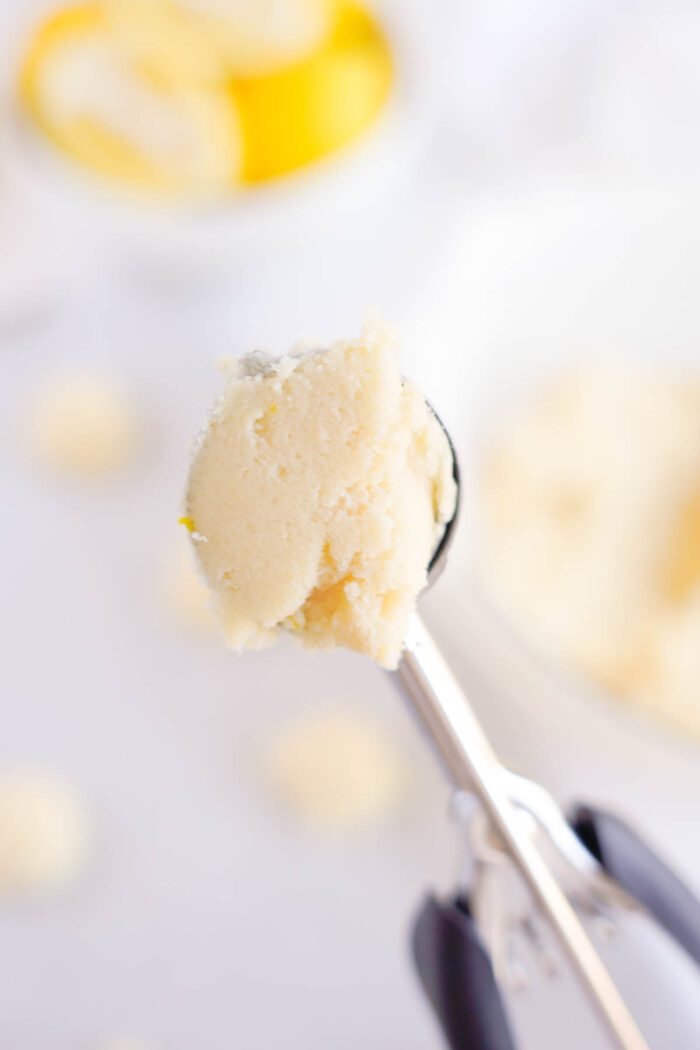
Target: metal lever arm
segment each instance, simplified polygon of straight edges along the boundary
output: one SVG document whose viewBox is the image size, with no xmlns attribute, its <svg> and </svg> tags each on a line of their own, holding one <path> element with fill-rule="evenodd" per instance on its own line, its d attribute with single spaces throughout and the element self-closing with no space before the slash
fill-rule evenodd
<svg viewBox="0 0 700 1050">
<path fill-rule="evenodd" d="M 418 615 L 412 621 L 397 673 L 413 707 L 436 747 L 455 785 L 476 794 L 531 891 L 537 904 L 548 921 L 607 1029 L 620 1050 L 650 1050 L 566 897 L 524 830 L 518 813 L 506 793 L 501 767 L 464 694 Z"/>
</svg>

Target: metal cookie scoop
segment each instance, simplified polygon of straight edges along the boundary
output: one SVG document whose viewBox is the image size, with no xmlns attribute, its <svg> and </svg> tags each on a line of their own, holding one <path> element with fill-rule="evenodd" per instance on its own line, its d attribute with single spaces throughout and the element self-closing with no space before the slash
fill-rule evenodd
<svg viewBox="0 0 700 1050">
<path fill-rule="evenodd" d="M 555 803 L 542 788 L 508 772 L 499 762 L 466 697 L 418 614 L 411 621 L 397 675 L 406 695 L 437 750 L 455 787 L 477 797 L 494 834 L 496 846 L 510 856 L 601 1018 L 620 1050 L 650 1050 L 648 1045 L 601 960 L 559 881 L 533 841 L 531 816 L 545 830 L 576 886 L 568 888 L 572 897 L 585 906 L 625 901 L 625 894 L 605 874 L 604 869 L 584 847 L 564 819 Z M 433 584 L 445 566 L 449 549 L 455 534 L 460 496 L 454 514 L 447 526 L 429 566 L 429 585 Z M 458 492 L 459 478 L 457 459 L 450 440 Z M 478 1044 L 506 1046 L 504 1041 Z"/>
</svg>

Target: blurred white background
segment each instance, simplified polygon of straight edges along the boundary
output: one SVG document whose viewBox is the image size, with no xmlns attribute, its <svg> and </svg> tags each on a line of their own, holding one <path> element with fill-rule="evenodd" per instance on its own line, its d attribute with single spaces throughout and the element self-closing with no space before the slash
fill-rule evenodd
<svg viewBox="0 0 700 1050">
<path fill-rule="evenodd" d="M 113 1034 L 135 1034 L 159 1050 L 332 1046 L 338 1050 L 428 1050 L 441 1042 L 409 967 L 408 919 L 427 887 L 447 888 L 456 875 L 460 850 L 446 814 L 447 790 L 386 675 L 351 654 L 310 657 L 286 646 L 265 655 L 234 657 L 212 640 L 185 637 L 163 617 L 158 575 L 164 539 L 173 535 L 190 440 L 218 386 L 214 359 L 258 347 L 281 351 L 297 340 L 353 335 L 370 309 L 395 322 L 406 348 L 406 371 L 422 382 L 451 426 L 467 465 L 484 418 L 545 367 L 593 349 L 700 358 L 696 297 L 700 228 L 695 189 L 700 171 L 700 15 L 693 3 L 476 0 L 457 15 L 454 4 L 403 2 L 400 16 L 428 28 L 446 58 L 430 68 L 430 120 L 390 174 L 360 196 L 345 194 L 311 225 L 304 210 L 274 239 L 253 236 L 211 261 L 174 248 L 170 231 L 142 243 L 61 193 L 40 193 L 7 149 L 0 159 L 0 470 L 7 499 L 2 513 L 4 678 L 0 761 L 27 759 L 69 772 L 95 811 L 98 845 L 87 881 L 61 899 L 0 910 L 0 1045 L 15 1050 L 87 1050 Z M 700 786 L 697 746 L 600 699 L 541 678 L 514 655 L 508 666 L 469 590 L 467 501 L 461 550 L 425 608 L 505 760 L 540 780 L 560 798 L 599 801 L 629 816 L 699 890 L 697 808 Z M 358 839 L 330 842 L 296 831 L 266 799 L 255 763 L 261 739 L 296 706 L 331 702 L 375 712 L 398 736 L 414 775 L 413 804 L 394 827 Z M 40 377 L 67 363 L 109 365 L 134 388 L 145 423 L 149 447 L 130 476 L 85 493 L 33 473 L 17 438 L 26 401 Z M 631 951 L 616 943 L 611 964 L 662 1050 L 691 1050 L 690 993 L 659 977 L 655 948 L 639 949 L 647 976 L 642 983 Z M 524 1048 L 580 1050 L 607 1044 L 563 982 L 517 1007 Z M 5 0 L 0 10 L 3 69 L 10 73 L 30 3 Z"/>
</svg>

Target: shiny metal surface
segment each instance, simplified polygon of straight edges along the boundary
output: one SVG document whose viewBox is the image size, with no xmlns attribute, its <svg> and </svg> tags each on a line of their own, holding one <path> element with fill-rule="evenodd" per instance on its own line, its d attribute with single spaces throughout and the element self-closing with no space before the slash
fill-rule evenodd
<svg viewBox="0 0 700 1050">
<path fill-rule="evenodd" d="M 477 796 L 504 846 L 529 888 L 538 907 L 551 926 L 557 939 L 618 1050 L 649 1050 L 649 1046 L 624 1002 L 563 890 L 537 850 L 509 793 L 508 780 L 465 695 L 420 617 L 416 613 L 410 625 L 403 654 L 396 674 L 413 709 L 434 745 L 454 785 Z M 433 583 L 444 569 L 449 548 L 454 538 L 459 501 L 454 516 L 448 524 L 429 566 L 429 585 Z M 542 810 L 542 794 L 533 799 L 531 791 L 531 806 Z M 459 471 L 451 440 L 455 478 L 459 486 Z M 578 850 L 572 859 L 575 865 L 582 863 Z M 561 826 L 554 821 L 554 830 L 561 838 Z"/>
</svg>

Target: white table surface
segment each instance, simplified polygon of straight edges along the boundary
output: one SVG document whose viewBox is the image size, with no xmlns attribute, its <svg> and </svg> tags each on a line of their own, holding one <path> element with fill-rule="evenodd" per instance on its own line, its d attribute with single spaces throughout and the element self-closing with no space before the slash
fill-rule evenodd
<svg viewBox="0 0 700 1050">
<path fill-rule="evenodd" d="M 174 531 L 189 439 L 218 388 L 214 357 L 262 345 L 279 351 L 301 336 L 322 339 L 356 332 L 369 308 L 397 321 L 406 344 L 407 370 L 423 381 L 453 425 L 466 461 L 473 447 L 472 427 L 460 425 L 470 405 L 498 404 L 500 375 L 521 381 L 573 346 L 567 308 L 588 319 L 587 337 L 665 350 L 663 316 L 672 312 L 680 350 L 697 356 L 699 336 L 692 282 L 680 279 L 700 242 L 700 227 L 681 223 L 688 195 L 675 186 L 655 197 L 618 209 L 629 198 L 630 174 L 586 146 L 567 56 L 589 53 L 598 28 L 612 41 L 630 16 L 628 5 L 560 5 L 540 1 L 501 75 L 484 81 L 481 110 L 470 103 L 468 62 L 476 34 L 453 72 L 455 89 L 433 147 L 383 198 L 310 240 L 301 232 L 276 248 L 194 278 L 160 273 L 106 247 L 64 214 L 26 213 L 39 226 L 37 316 L 23 309 L 0 332 L 0 471 L 7 500 L 2 512 L 4 681 L 0 763 L 26 759 L 67 771 L 85 794 L 96 819 L 95 857 L 85 881 L 63 898 L 0 910 L 0 1046 L 20 1050 L 88 1050 L 113 1033 L 135 1034 L 164 1050 L 312 1047 L 423 1050 L 440 1043 L 411 971 L 407 948 L 407 920 L 427 887 L 447 888 L 456 875 L 460 850 L 447 818 L 445 785 L 385 675 L 350 653 L 311 657 L 290 647 L 238 659 L 207 638 L 193 640 L 163 615 L 159 579 L 163 543 Z M 698 889 L 699 748 L 618 711 L 603 699 L 551 687 L 513 660 L 529 689 L 518 689 L 488 660 L 490 636 L 469 598 L 467 527 L 452 570 L 424 606 L 504 758 L 548 785 L 563 801 L 578 797 L 611 804 L 640 824 Z M 413 803 L 395 824 L 375 834 L 334 842 L 299 832 L 267 798 L 255 758 L 271 724 L 295 711 L 331 702 L 371 710 L 395 732 L 414 774 Z M 145 451 L 128 476 L 86 490 L 36 473 L 17 438 L 24 403 L 36 380 L 67 362 L 109 364 L 131 383 L 141 404 L 147 437 Z M 612 946 L 609 964 L 661 1050 L 692 1050 L 691 995 L 677 967 L 635 931 Z M 515 1003 L 524 1050 L 583 1050 L 607 1045 L 565 981 Z M 484 38 L 498 55 L 515 5 L 474 5 Z M 676 228 L 658 310 L 649 308 L 647 293 L 658 286 L 659 237 Z M 642 215 L 646 231 L 630 285 L 623 243 Z M 585 296 L 599 270 L 597 247 L 621 295 Z M 550 95 L 562 76 L 570 109 L 554 121 Z M 549 87 L 531 76 L 549 39 Z M 533 88 L 514 110 L 508 84 L 523 79 Z M 513 127 L 542 130 L 517 139 Z"/>
</svg>

